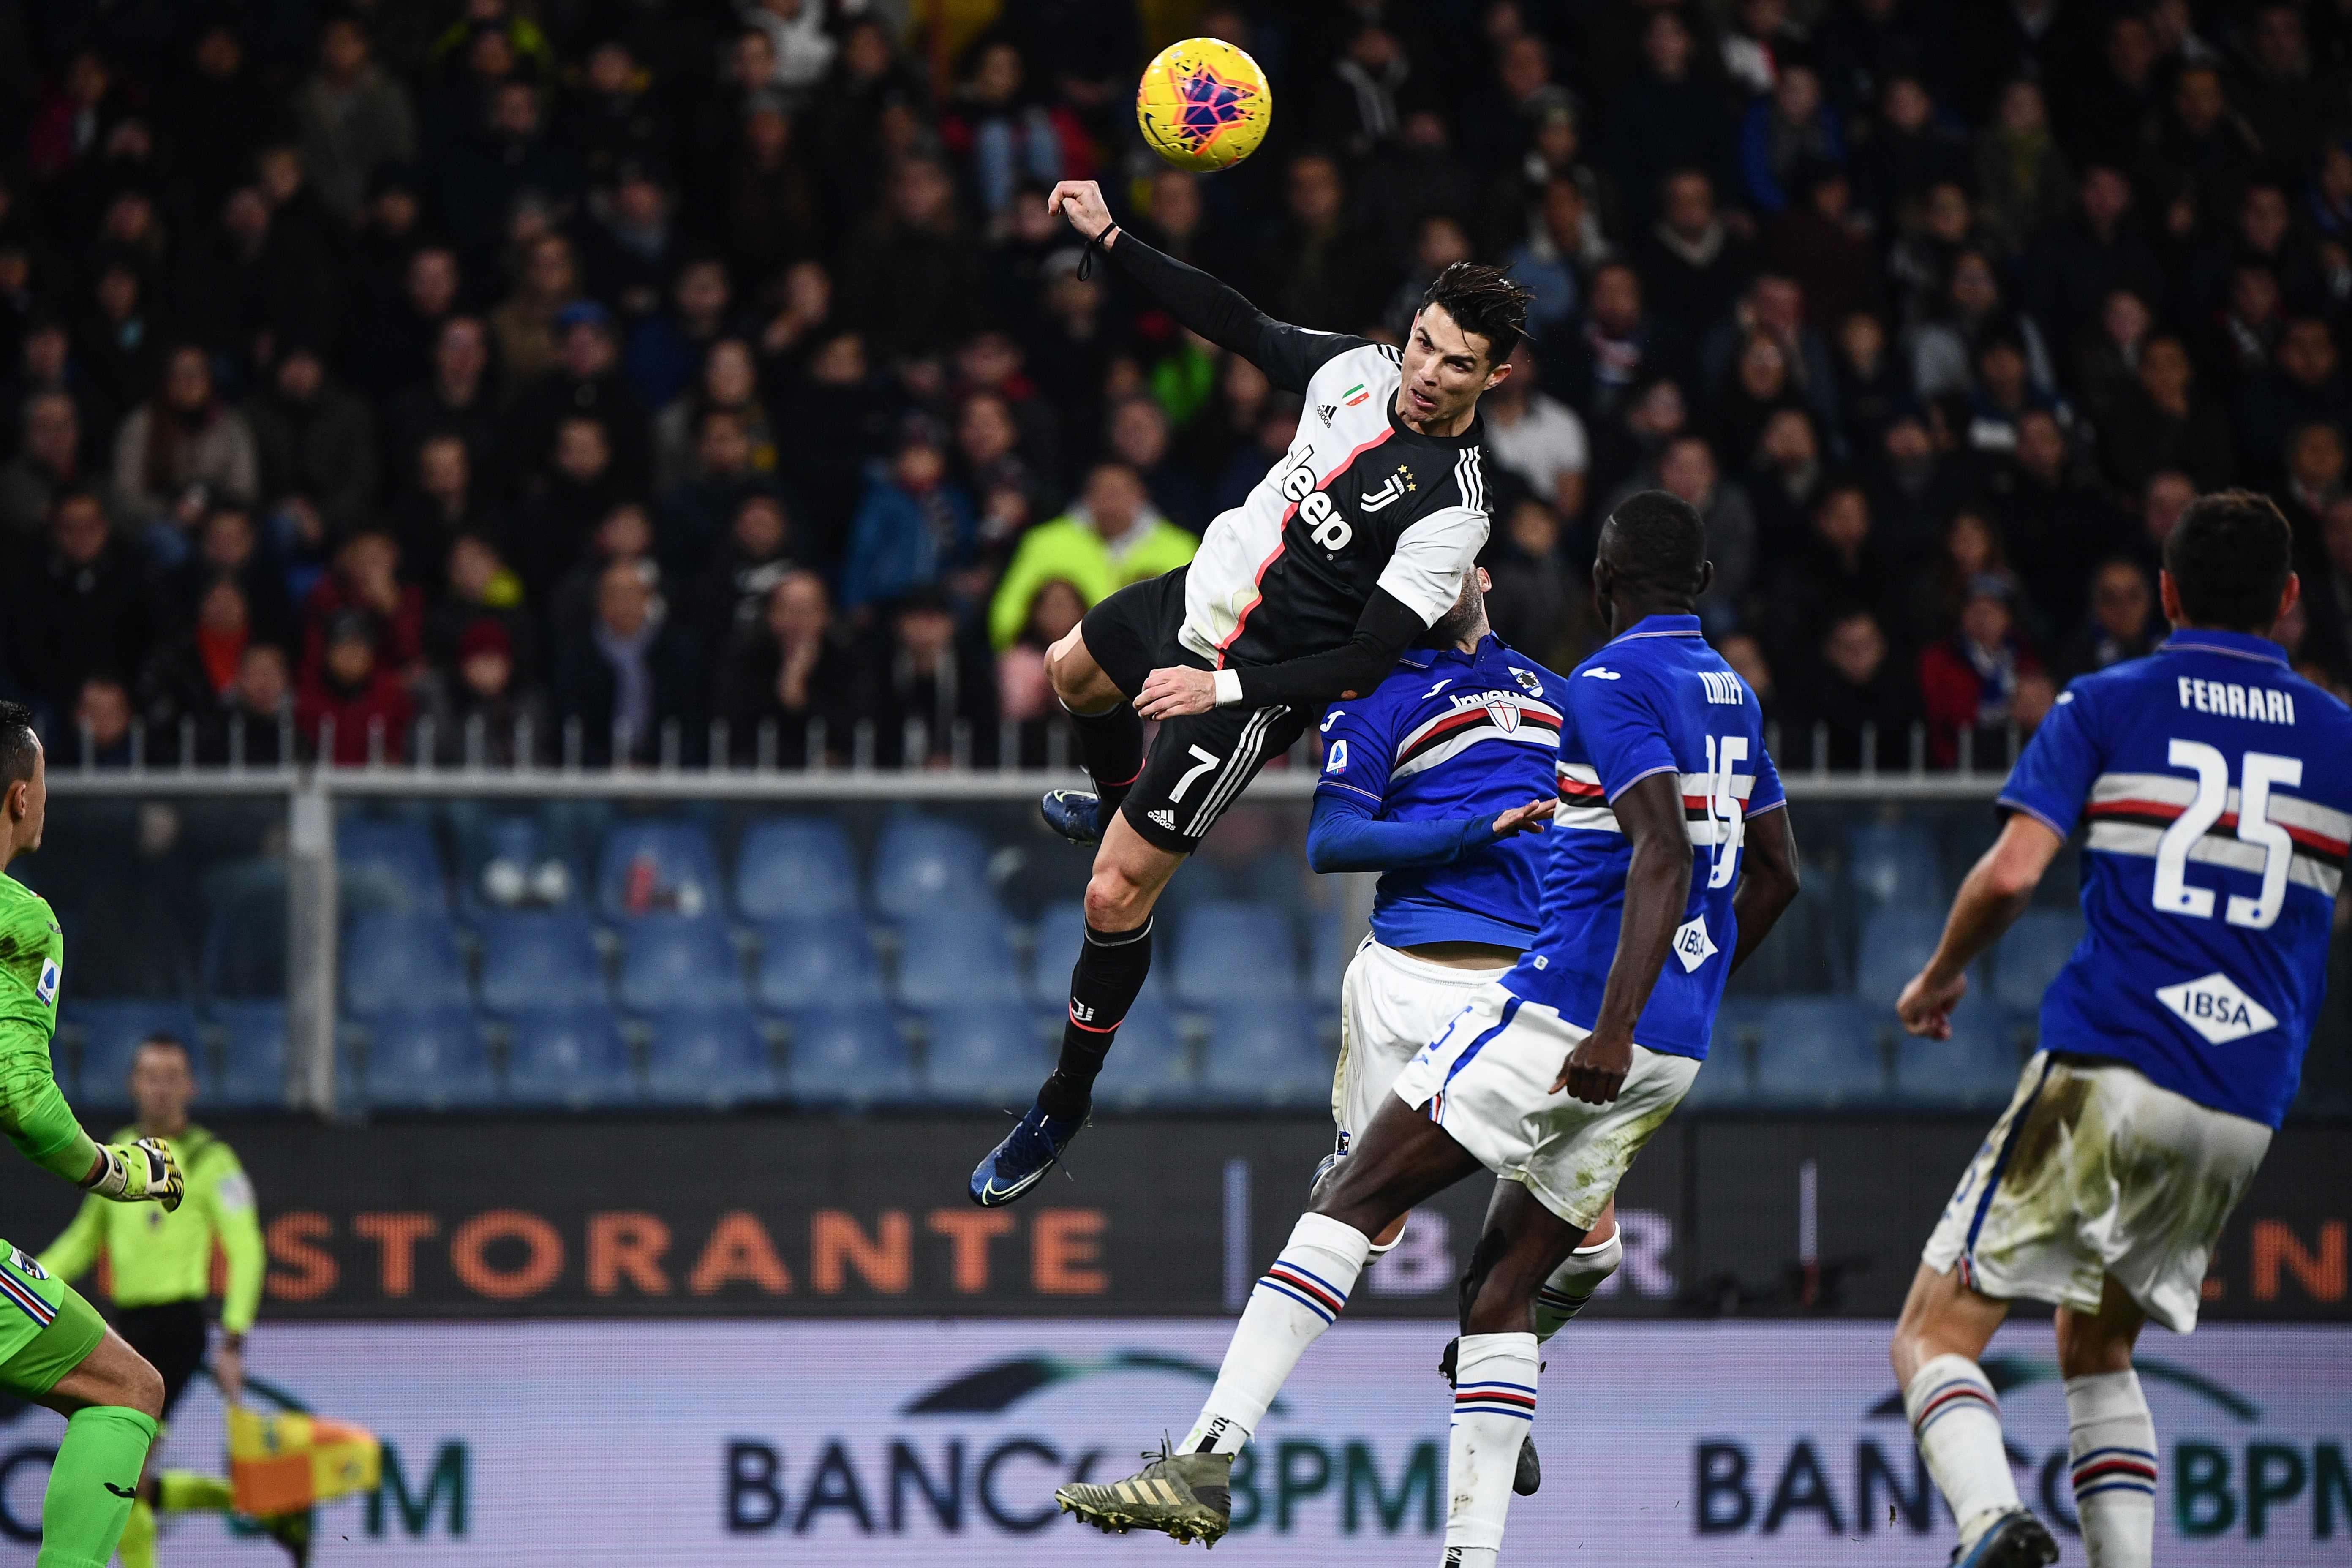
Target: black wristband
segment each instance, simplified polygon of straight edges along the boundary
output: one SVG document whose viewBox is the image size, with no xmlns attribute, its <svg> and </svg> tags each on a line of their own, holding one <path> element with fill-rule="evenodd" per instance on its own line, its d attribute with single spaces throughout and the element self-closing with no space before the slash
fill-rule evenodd
<svg viewBox="0 0 2352 1568">
<path fill-rule="evenodd" d="M 1090 278 L 1095 256 L 1105 247 L 1112 236 L 1118 232 L 1119 225 L 1114 219 L 1099 233 L 1087 240 L 1076 275 L 1078 280 L 1085 281 Z"/>
</svg>

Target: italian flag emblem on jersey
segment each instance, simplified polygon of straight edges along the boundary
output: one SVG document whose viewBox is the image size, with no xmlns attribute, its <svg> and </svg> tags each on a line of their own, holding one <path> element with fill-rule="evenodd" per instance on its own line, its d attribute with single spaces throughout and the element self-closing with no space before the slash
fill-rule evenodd
<svg viewBox="0 0 2352 1568">
<path fill-rule="evenodd" d="M 1342 395 L 1344 406 L 1353 407 L 1367 400 L 1369 394 L 1363 384 L 1359 383 L 1352 386 Z"/>
</svg>

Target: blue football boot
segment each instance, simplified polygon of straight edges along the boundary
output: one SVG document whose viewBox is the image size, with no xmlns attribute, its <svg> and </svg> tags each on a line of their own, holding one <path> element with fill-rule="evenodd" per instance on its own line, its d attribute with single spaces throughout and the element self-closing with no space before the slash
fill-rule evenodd
<svg viewBox="0 0 2352 1568">
<path fill-rule="evenodd" d="M 1040 801 L 1041 815 L 1049 828 L 1073 842 L 1085 845 L 1099 844 L 1104 831 L 1102 803 L 1097 794 L 1076 790 L 1055 790 L 1045 793 Z"/>
<path fill-rule="evenodd" d="M 980 1163 L 971 1176 L 968 1190 L 972 1202 L 983 1207 L 1004 1206 L 1022 1197 L 1054 1167 L 1084 1124 L 1084 1116 L 1051 1116 L 1034 1104 L 1011 1131 Z"/>
<path fill-rule="evenodd" d="M 2059 1561 L 2060 1552 L 2047 1528 L 2030 1511 L 2021 1508 L 2004 1513 L 1979 1535 L 1972 1547 L 1956 1548 L 1950 1560 L 1955 1568 L 2043 1568 Z"/>
</svg>

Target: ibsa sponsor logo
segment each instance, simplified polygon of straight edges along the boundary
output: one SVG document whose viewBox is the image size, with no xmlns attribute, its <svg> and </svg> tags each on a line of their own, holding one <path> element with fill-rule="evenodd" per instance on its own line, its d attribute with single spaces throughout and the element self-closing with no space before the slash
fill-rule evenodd
<svg viewBox="0 0 2352 1568">
<path fill-rule="evenodd" d="M 1217 1368 L 1203 1362 L 1150 1350 L 1121 1350 L 1091 1359 L 1032 1354 L 989 1362 L 914 1394 L 898 1406 L 895 1431 L 792 1439 L 743 1436 L 726 1439 L 719 1458 L 726 1531 L 732 1535 L 757 1537 L 846 1531 L 862 1535 L 1028 1536 L 1064 1519 L 1052 1495 L 1062 1484 L 1122 1476 L 1136 1466 L 1134 1447 L 1056 1437 L 1032 1401 L 1049 1394 L 1067 1395 L 1108 1374 L 1159 1374 L 1197 1392 L 1214 1384 Z M 1244 1448 L 1232 1470 L 1233 1531 L 1433 1537 L 1440 1528 L 1444 1456 L 1442 1439 L 1319 1433 L 1273 1437 Z M 1128 1393 L 1102 1391 L 1116 1409 L 1087 1411 L 1082 1425 L 1096 1427 L 1106 1412 L 1125 1423 L 1133 1410 Z M 1073 1426 L 1064 1401 L 1052 1426 Z M 1285 1416 L 1289 1407 L 1278 1398 L 1270 1414 Z"/>
<path fill-rule="evenodd" d="M 1909 1436 L 1900 1393 L 1891 1393 L 1858 1415 L 1853 1425 L 1761 1441 L 1732 1435 L 1701 1436 L 1693 1447 L 1694 1531 L 1700 1536 L 1817 1531 L 1843 1537 L 1899 1532 L 1922 1535 L 1950 1527 L 1950 1517 Z M 2142 1382 L 2184 1391 L 2203 1419 L 2171 1431 L 2160 1411 L 2158 1438 L 2168 1446 L 2158 1470 L 2176 1532 L 2181 1539 L 2339 1540 L 2352 1552 L 2352 1440 L 2342 1434 L 2284 1433 L 2269 1426 L 2260 1405 L 2214 1377 L 2148 1357 L 2135 1363 Z M 2021 1496 L 2056 1529 L 2078 1537 L 2063 1400 L 2049 1413 L 2011 1406 L 2009 1395 L 2041 1387 L 2056 1394 L 2062 1377 L 2054 1363 L 2032 1358 L 1993 1356 L 1980 1363 L 2004 1404 L 2004 1436 Z"/>
</svg>

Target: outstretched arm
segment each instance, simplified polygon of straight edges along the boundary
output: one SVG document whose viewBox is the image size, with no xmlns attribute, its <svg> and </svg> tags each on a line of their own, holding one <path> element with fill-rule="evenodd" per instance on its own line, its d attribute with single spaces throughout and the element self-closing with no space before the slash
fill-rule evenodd
<svg viewBox="0 0 2352 1568">
<path fill-rule="evenodd" d="M 1120 229 L 1109 213 L 1096 181 L 1063 181 L 1047 196 L 1048 213 L 1060 212 L 1082 237 L 1100 243 L 1105 253 L 1127 278 L 1185 327 L 1255 363 L 1277 387 L 1302 393 L 1317 369 L 1338 354 L 1362 344 L 1365 340 L 1297 327 L 1270 319 L 1241 293 L 1207 274 L 1167 256 Z"/>
<path fill-rule="evenodd" d="M 1901 1022 L 1911 1034 L 1941 1039 L 1950 1037 L 1950 1015 L 1968 990 L 1967 970 L 2025 910 L 2039 882 L 2064 839 L 2039 816 L 2012 811 L 2000 837 L 1969 872 L 1955 900 L 1936 953 L 1903 990 L 1895 1006 Z"/>
<path fill-rule="evenodd" d="M 1310 868 L 1318 872 L 1365 871 L 1379 872 L 1446 864 L 1516 833 L 1544 831 L 1557 804 L 1556 798 L 1538 798 L 1495 816 L 1437 821 L 1394 821 L 1380 819 L 1365 803 L 1327 791 L 1316 796 L 1306 848 Z"/>
</svg>

